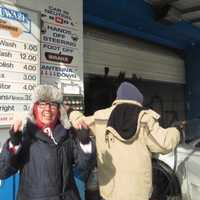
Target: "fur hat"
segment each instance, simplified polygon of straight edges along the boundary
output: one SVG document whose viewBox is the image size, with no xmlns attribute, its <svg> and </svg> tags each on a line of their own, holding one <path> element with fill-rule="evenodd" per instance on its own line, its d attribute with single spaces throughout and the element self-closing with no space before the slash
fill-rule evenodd
<svg viewBox="0 0 200 200">
<path fill-rule="evenodd" d="M 141 104 L 143 104 L 143 96 L 141 92 L 132 84 L 128 82 L 122 82 L 119 87 L 117 91 L 117 95 L 116 99 L 119 100 L 131 100 L 139 102 Z"/>
<path fill-rule="evenodd" d="M 33 95 L 32 100 L 32 105 L 31 110 L 28 117 L 32 122 L 35 122 L 35 118 L 33 112 L 33 107 L 36 102 L 40 101 L 44 101 L 55 102 L 59 104 L 60 117 L 59 119 L 62 125 L 66 128 L 70 128 L 70 126 L 71 126 L 66 112 L 62 104 L 63 96 L 59 89 L 54 86 L 50 85 L 38 85 L 35 89 Z"/>
<path fill-rule="evenodd" d="M 38 85 L 35 89 L 33 95 L 33 103 L 37 102 L 38 101 L 44 101 L 55 102 L 59 104 L 61 104 L 63 100 L 63 96 L 60 91 L 60 90 L 55 87 L 56 86 L 48 85 Z"/>
</svg>

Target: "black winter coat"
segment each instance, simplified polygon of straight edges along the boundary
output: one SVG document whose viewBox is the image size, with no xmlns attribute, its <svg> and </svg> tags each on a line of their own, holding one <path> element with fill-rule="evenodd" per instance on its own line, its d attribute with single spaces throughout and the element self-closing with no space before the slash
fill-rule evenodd
<svg viewBox="0 0 200 200">
<path fill-rule="evenodd" d="M 28 122 L 26 128 L 23 132 L 23 139 L 21 148 L 17 154 L 11 153 L 8 149 L 8 140 L 6 143 L 0 155 L 0 179 L 4 179 L 14 174 L 19 170 L 20 172 L 20 180 L 18 193 L 17 198 L 19 200 L 79 200 L 78 194 L 74 182 L 72 172 L 73 152 L 73 148 L 72 137 L 69 130 L 65 129 L 60 123 L 54 128 L 53 134 L 55 139 L 58 144 L 57 145 L 46 135 L 31 122 Z"/>
<path fill-rule="evenodd" d="M 94 139 L 90 139 L 92 146 L 92 152 L 90 153 L 85 153 L 82 149 L 80 145 L 80 140 L 77 138 L 75 138 L 74 141 L 73 156 L 74 154 L 74 169 L 75 175 L 79 177 L 82 180 L 86 182 L 87 182 L 89 176 L 92 170 L 93 170 L 97 163 L 96 156 L 96 146 L 94 141 L 92 140 Z"/>
</svg>

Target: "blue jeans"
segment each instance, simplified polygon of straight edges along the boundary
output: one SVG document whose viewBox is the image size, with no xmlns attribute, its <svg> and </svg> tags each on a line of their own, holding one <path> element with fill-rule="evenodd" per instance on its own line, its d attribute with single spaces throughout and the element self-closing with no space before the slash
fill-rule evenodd
<svg viewBox="0 0 200 200">
<path fill-rule="evenodd" d="M 72 170 L 74 171 L 74 179 L 79 193 L 81 200 L 85 200 L 85 188 L 86 190 L 85 186 L 86 187 L 85 181 L 80 178 L 82 177 L 80 177 L 78 172 L 76 170 Z"/>
</svg>

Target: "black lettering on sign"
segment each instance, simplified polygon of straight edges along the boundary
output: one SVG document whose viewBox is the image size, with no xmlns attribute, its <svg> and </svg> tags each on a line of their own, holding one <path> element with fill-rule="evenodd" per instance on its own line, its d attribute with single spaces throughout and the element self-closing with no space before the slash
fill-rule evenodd
<svg viewBox="0 0 200 200">
<path fill-rule="evenodd" d="M 10 89 L 11 87 L 11 85 L 9 84 L 0 83 L 0 89 Z"/>
<path fill-rule="evenodd" d="M 47 28 L 47 30 L 54 31 L 61 33 L 63 33 L 67 35 L 71 35 L 72 34 L 71 31 L 68 30 L 64 28 L 60 27 L 59 27 L 48 25 Z"/>
<path fill-rule="evenodd" d="M 65 72 L 74 73 L 72 69 L 67 67 L 63 68 L 59 67 L 61 66 L 46 65 L 42 65 L 41 68 L 43 70 L 57 71 L 61 72 Z"/>
<path fill-rule="evenodd" d="M 39 51 L 38 50 L 38 46 L 34 44 L 24 43 L 24 49 L 27 50 L 35 52 Z"/>
<path fill-rule="evenodd" d="M 26 105 L 28 104 L 24 105 L 23 106 L 23 110 L 25 111 L 29 111 L 30 109 L 30 105 Z"/>
<path fill-rule="evenodd" d="M 30 71 L 36 71 L 37 66 L 36 65 L 32 65 L 28 64 L 29 65 L 25 64 L 24 67 L 25 70 Z"/>
<path fill-rule="evenodd" d="M 0 78 L 5 78 L 5 74 L 1 73 L 3 74 L 0 74 Z"/>
<path fill-rule="evenodd" d="M 22 96 L 9 95 L 5 94 L 1 94 L 0 96 L 0 100 L 9 101 L 7 100 L 18 101 L 28 101 L 32 100 L 32 98 L 31 94 L 26 94 Z"/>
<path fill-rule="evenodd" d="M 35 61 L 37 60 L 37 56 L 33 54 L 24 53 L 20 53 L 20 56 L 22 60 Z"/>
<path fill-rule="evenodd" d="M 46 36 L 43 36 L 43 40 L 46 42 L 54 43 L 59 44 L 66 45 L 71 47 L 75 47 L 74 48 L 77 46 L 76 42 L 69 41 L 57 38 L 50 37 Z"/>
<path fill-rule="evenodd" d="M 30 81 L 36 81 L 37 80 L 37 76 L 34 74 L 24 74 L 23 76 L 23 80 Z"/>
<path fill-rule="evenodd" d="M 12 58 L 12 53 L 8 51 L 4 51 L 0 50 L 0 55 L 1 57 Z"/>
<path fill-rule="evenodd" d="M 49 52 L 45 52 L 45 56 L 47 60 L 58 62 L 61 62 L 69 64 L 72 62 L 73 58 L 73 56 L 58 54 Z"/>
<path fill-rule="evenodd" d="M 65 52 L 73 53 L 73 49 L 68 48 L 64 47 L 63 46 L 62 51 Z"/>
<path fill-rule="evenodd" d="M 53 35 L 53 37 L 57 38 L 61 38 L 64 39 L 65 37 L 65 35 L 63 34 L 54 32 Z"/>
<path fill-rule="evenodd" d="M 58 46 L 53 45 L 45 43 L 43 44 L 43 48 L 45 48 L 53 50 L 60 51 L 60 47 Z"/>
<path fill-rule="evenodd" d="M 31 91 L 35 89 L 34 88 L 37 86 L 34 84 L 24 84 L 23 87 L 24 91 L 25 90 Z"/>
<path fill-rule="evenodd" d="M 11 42 L 6 40 L 0 40 L 0 46 L 9 47 L 16 48 L 17 46 L 15 42 Z"/>
<path fill-rule="evenodd" d="M 0 105 L 0 112 L 4 112 L 15 111 L 15 109 L 14 105 Z"/>
<path fill-rule="evenodd" d="M 0 61 L 0 69 L 1 67 L 4 68 L 14 68 L 14 64 L 10 62 Z"/>
</svg>

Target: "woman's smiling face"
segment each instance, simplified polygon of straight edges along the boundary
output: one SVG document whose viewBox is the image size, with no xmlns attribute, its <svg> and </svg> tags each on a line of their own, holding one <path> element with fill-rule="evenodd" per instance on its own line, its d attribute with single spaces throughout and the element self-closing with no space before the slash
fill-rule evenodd
<svg viewBox="0 0 200 200">
<path fill-rule="evenodd" d="M 48 126 L 52 123 L 56 121 L 54 120 L 57 120 L 59 109 L 58 111 L 58 107 L 59 107 L 57 103 L 53 102 L 49 102 L 41 101 L 42 102 L 38 102 L 37 105 L 38 116 L 40 120 L 44 125 Z"/>
</svg>

